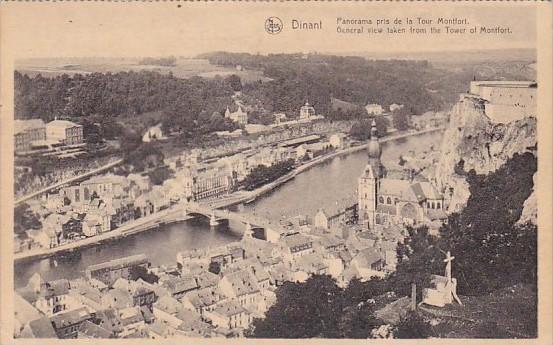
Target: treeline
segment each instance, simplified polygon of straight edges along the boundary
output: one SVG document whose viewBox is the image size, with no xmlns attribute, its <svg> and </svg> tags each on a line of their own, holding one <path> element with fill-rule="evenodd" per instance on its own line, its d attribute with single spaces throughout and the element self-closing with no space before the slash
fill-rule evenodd
<svg viewBox="0 0 553 345">
<path fill-rule="evenodd" d="M 385 107 L 393 103 L 404 104 L 411 113 L 419 114 L 425 111 L 438 109 L 443 103 L 440 98 L 436 97 L 426 89 L 425 84 L 433 70 L 426 61 L 394 60 L 372 61 L 359 57 L 340 57 L 336 56 L 291 54 L 257 55 L 225 53 L 213 53 L 205 56 L 212 64 L 223 65 L 240 65 L 253 69 L 261 69 L 272 81 L 249 84 L 244 86 L 244 93 L 254 95 L 262 101 L 267 110 L 296 114 L 299 108 L 307 100 L 316 106 L 316 110 L 322 114 L 332 116 L 335 112 L 331 106 L 331 97 L 364 106 L 368 103 L 378 103 Z"/>
<path fill-rule="evenodd" d="M 178 116 L 182 122 L 197 123 L 199 114 L 204 110 L 210 115 L 214 112 L 221 112 L 233 102 L 230 97 L 233 93 L 230 80 L 221 78 L 207 79 L 196 77 L 188 79 L 179 79 L 172 76 L 149 71 L 108 73 L 93 73 L 86 75 L 77 74 L 73 76 L 63 75 L 52 78 L 46 78 L 39 75 L 32 78 L 16 71 L 14 75 L 15 93 L 15 117 L 21 119 L 38 117 L 50 122 L 56 116 L 76 119 L 93 115 L 104 117 L 127 116 L 136 116 L 143 113 L 162 110 Z"/>
<path fill-rule="evenodd" d="M 147 57 L 140 60 L 139 59 L 139 64 L 143 65 L 147 65 L 168 66 L 175 66 L 176 64 L 177 59 L 176 58 L 171 56 L 172 57 L 167 57 L 155 58 Z"/>
</svg>

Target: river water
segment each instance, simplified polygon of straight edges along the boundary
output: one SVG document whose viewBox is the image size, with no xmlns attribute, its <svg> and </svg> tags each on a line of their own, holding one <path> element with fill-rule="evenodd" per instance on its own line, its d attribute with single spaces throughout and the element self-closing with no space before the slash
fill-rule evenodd
<svg viewBox="0 0 553 345">
<path fill-rule="evenodd" d="M 38 271 L 45 280 L 64 278 L 73 279 L 84 275 L 85 268 L 90 265 L 113 259 L 141 253 L 147 254 L 154 265 L 167 264 L 175 264 L 177 252 L 188 249 L 222 245 L 240 239 L 242 224 L 224 223 L 214 229 L 209 226 L 207 219 L 195 219 L 189 221 L 166 225 L 158 229 L 148 231 L 97 246 L 82 249 L 69 257 L 55 257 L 16 265 L 14 281 L 16 288 L 25 285 L 32 274 Z M 292 180 L 247 205 L 239 206 L 240 211 L 252 213 L 274 220 L 301 215 L 313 216 L 319 208 L 333 208 L 337 201 L 354 200 L 357 186 L 357 180 L 367 162 L 366 154 L 363 150 L 348 155 L 337 157 L 314 167 L 298 175 Z M 397 164 L 400 155 L 407 155 L 411 149 L 417 152 L 427 150 L 432 146 L 439 147 L 442 136 L 441 131 L 384 143 L 382 159 L 384 165 L 389 167 Z"/>
</svg>

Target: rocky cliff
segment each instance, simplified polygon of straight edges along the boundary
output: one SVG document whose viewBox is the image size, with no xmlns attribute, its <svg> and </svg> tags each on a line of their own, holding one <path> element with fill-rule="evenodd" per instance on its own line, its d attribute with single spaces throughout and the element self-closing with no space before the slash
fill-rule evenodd
<svg viewBox="0 0 553 345">
<path fill-rule="evenodd" d="M 445 192 L 446 196 L 450 197 L 449 210 L 456 211 L 463 208 L 470 195 L 463 171 L 467 172 L 473 169 L 480 174 L 484 174 L 494 171 L 502 165 L 516 153 L 522 153 L 535 146 L 537 132 L 536 119 L 531 117 L 505 124 L 494 123 L 485 115 L 483 100 L 476 97 L 465 96 L 451 110 L 449 125 L 444 134 L 444 138 L 441 147 L 441 156 L 436 169 L 436 179 L 438 184 Z M 525 211 L 523 215 L 533 218 L 531 210 Z M 528 207 L 532 207 L 530 200 Z"/>
</svg>

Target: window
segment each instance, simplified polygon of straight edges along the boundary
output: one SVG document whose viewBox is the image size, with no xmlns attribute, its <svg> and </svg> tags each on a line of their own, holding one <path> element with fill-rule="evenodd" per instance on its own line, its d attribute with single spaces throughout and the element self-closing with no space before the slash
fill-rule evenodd
<svg viewBox="0 0 553 345">
<path fill-rule="evenodd" d="M 388 197 L 387 200 L 387 204 L 390 204 L 388 205 L 392 204 L 392 201 L 390 197 Z"/>
<path fill-rule="evenodd" d="M 382 196 L 380 196 L 378 200 L 379 200 L 379 203 L 384 204 L 384 197 Z"/>
<path fill-rule="evenodd" d="M 440 209 L 441 208 L 441 204 L 439 201 L 437 204 L 437 209 Z"/>
</svg>

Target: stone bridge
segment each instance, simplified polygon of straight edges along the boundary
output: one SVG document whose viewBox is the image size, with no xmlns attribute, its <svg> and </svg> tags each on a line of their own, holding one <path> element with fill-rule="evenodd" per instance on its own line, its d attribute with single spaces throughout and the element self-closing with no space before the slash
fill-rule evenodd
<svg viewBox="0 0 553 345">
<path fill-rule="evenodd" d="M 201 215 L 209 219 L 209 223 L 212 228 L 219 225 L 222 220 L 230 220 L 244 224 L 246 227 L 246 231 L 253 231 L 253 229 L 263 229 L 265 234 L 266 240 L 272 242 L 277 242 L 279 238 L 293 231 L 292 229 L 288 229 L 277 223 L 273 223 L 269 220 L 255 216 L 255 215 L 238 212 L 234 212 L 226 209 L 217 209 L 205 204 L 199 204 L 195 202 L 190 202 L 182 205 L 182 213 L 184 217 L 197 215 Z"/>
</svg>

